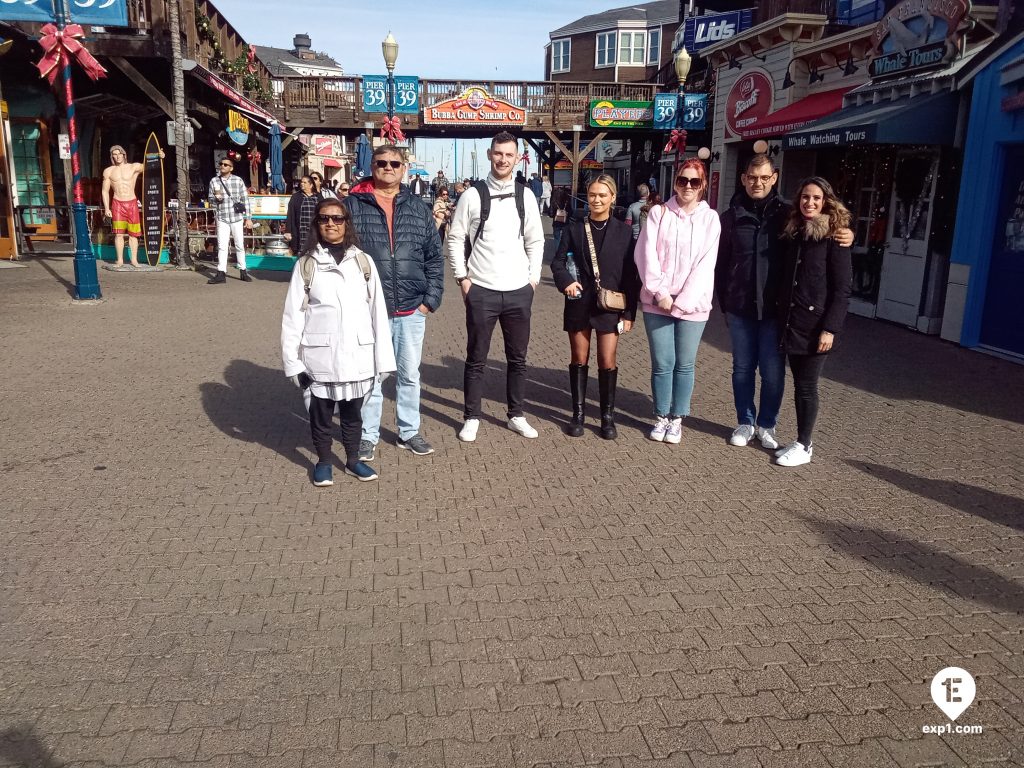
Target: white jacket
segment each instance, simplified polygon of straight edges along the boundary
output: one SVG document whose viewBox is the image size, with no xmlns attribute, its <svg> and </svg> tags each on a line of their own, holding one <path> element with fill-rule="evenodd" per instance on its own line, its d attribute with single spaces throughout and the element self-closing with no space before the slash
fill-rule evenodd
<svg viewBox="0 0 1024 768">
<path fill-rule="evenodd" d="M 371 271 L 369 285 L 355 257 L 357 248 L 348 249 L 340 264 L 321 246 L 314 253 L 317 266 L 311 282 L 308 307 L 303 314 L 301 307 L 305 291 L 303 278 L 296 264 L 291 277 L 283 312 L 281 339 L 283 367 L 286 377 L 306 371 L 317 382 L 351 382 L 362 381 L 397 369 L 384 295 L 373 259 L 367 256 Z"/>
</svg>

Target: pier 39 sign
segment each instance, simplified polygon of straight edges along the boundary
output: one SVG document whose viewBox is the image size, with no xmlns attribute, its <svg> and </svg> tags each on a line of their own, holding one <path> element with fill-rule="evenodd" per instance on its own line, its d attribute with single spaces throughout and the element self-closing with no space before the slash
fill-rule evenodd
<svg viewBox="0 0 1024 768">
<path fill-rule="evenodd" d="M 869 68 L 872 79 L 950 65 L 960 52 L 960 39 L 966 31 L 966 16 L 970 9 L 970 0 L 904 0 L 889 11 L 878 23 L 870 39 L 873 53 Z"/>
<path fill-rule="evenodd" d="M 526 117 L 525 109 L 500 97 L 492 96 L 482 87 L 471 86 L 457 96 L 446 99 L 424 109 L 424 123 L 446 125 L 524 125 Z"/>
</svg>

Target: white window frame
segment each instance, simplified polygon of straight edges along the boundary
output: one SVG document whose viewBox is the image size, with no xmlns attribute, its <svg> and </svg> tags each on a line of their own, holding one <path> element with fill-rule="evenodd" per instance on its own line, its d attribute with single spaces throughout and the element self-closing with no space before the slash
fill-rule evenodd
<svg viewBox="0 0 1024 768">
<path fill-rule="evenodd" d="M 617 31 L 598 32 L 595 38 L 595 68 L 606 68 L 615 67 L 617 60 L 617 47 L 619 38 Z M 606 42 L 605 53 L 607 59 L 602 63 L 600 59 L 602 37 Z M 606 43 L 610 41 L 610 45 Z"/>
<path fill-rule="evenodd" d="M 551 74 L 566 73 L 571 71 L 571 38 L 564 38 L 551 41 Z M 564 54 L 555 54 L 559 51 L 564 44 L 565 50 Z M 563 58 L 565 62 L 565 66 L 561 67 L 557 64 Z"/>
<path fill-rule="evenodd" d="M 618 36 L 618 62 L 619 66 L 646 66 L 647 50 L 647 39 L 646 30 L 620 30 Z M 629 61 L 624 60 L 622 54 L 623 50 L 628 50 L 630 54 Z M 623 40 L 629 35 L 629 46 L 623 46 Z M 639 49 L 640 53 L 640 60 L 635 62 L 635 55 Z M 641 40 L 639 47 L 636 42 L 637 35 Z"/>
<path fill-rule="evenodd" d="M 656 66 L 660 65 L 660 61 L 662 38 L 662 27 L 655 29 L 648 30 L 647 35 L 647 66 Z M 657 37 L 657 46 L 652 41 L 654 37 Z"/>
</svg>

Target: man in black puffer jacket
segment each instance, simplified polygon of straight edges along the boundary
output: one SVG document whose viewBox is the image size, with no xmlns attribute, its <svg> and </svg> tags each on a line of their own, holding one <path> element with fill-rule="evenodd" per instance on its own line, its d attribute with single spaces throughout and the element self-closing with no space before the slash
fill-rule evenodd
<svg viewBox="0 0 1024 768">
<path fill-rule="evenodd" d="M 374 259 L 386 299 L 397 366 L 396 383 L 396 418 L 399 435 L 398 446 L 420 456 L 435 451 L 420 433 L 420 363 L 427 315 L 439 308 L 442 299 L 444 275 L 444 260 L 430 205 L 401 185 L 406 173 L 404 152 L 393 145 L 381 145 L 372 154 L 372 179 L 356 185 L 343 202 L 350 214 L 361 248 Z M 373 461 L 376 444 L 379 440 L 383 401 L 379 380 L 361 408 L 363 421 L 360 460 Z"/>
</svg>

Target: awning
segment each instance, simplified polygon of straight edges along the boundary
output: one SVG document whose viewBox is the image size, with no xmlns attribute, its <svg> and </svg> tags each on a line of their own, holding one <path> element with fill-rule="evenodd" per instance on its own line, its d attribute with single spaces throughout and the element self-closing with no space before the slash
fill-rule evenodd
<svg viewBox="0 0 1024 768">
<path fill-rule="evenodd" d="M 813 94 L 767 115 L 742 132 L 742 137 L 746 140 L 779 136 L 800 128 L 811 122 L 832 114 L 842 107 L 843 97 L 853 86 L 853 85 Z"/>
<path fill-rule="evenodd" d="M 954 141 L 958 102 L 956 94 L 944 93 L 937 95 L 906 97 L 897 100 L 845 108 L 836 114 L 806 125 L 798 132 L 790 133 L 783 138 L 783 149 L 812 149 L 825 146 L 840 146 L 874 144 L 903 144 L 952 145 Z"/>
<path fill-rule="evenodd" d="M 247 112 L 268 124 L 276 119 L 273 115 L 237 91 L 221 78 L 198 64 L 191 72 L 194 76 L 214 89 L 243 111 Z"/>
<path fill-rule="evenodd" d="M 344 167 L 343 166 L 342 162 L 336 159 L 331 157 L 323 158 L 322 163 L 324 167 L 340 168 Z"/>
</svg>

